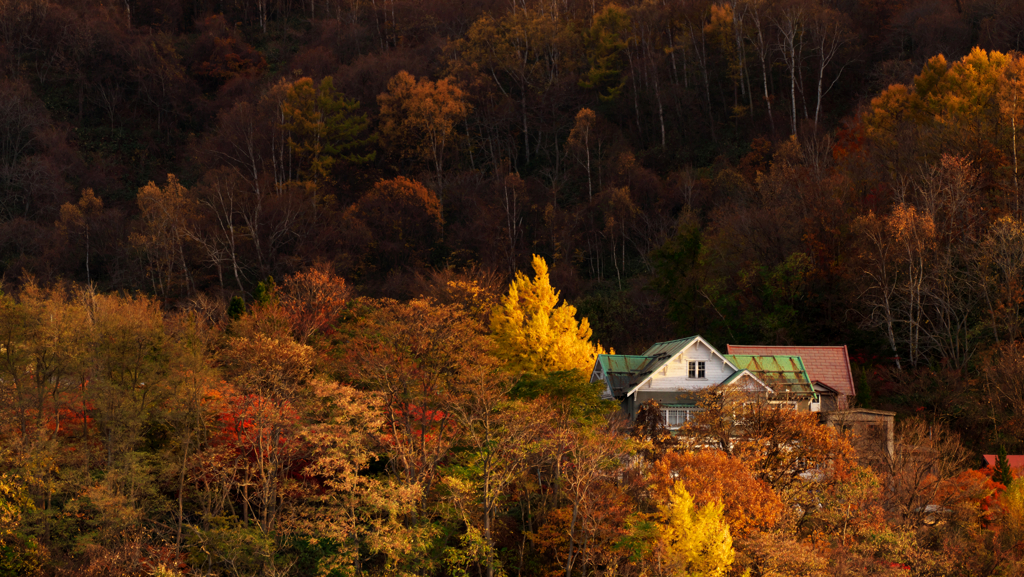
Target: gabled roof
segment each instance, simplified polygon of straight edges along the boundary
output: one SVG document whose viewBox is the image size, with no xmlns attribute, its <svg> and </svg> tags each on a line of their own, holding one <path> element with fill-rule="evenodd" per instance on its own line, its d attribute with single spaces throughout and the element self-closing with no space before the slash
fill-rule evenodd
<svg viewBox="0 0 1024 577">
<path fill-rule="evenodd" d="M 618 397 L 631 387 L 637 374 L 641 372 L 644 366 L 653 360 L 649 357 L 634 355 L 614 355 L 602 354 L 597 357 L 594 373 L 600 367 L 603 379 L 607 386 L 606 394 L 610 397 Z M 591 381 L 596 379 L 592 374 Z"/>
<path fill-rule="evenodd" d="M 833 395 L 838 395 L 839 393 L 833 388 L 825 384 L 820 381 L 815 380 L 812 384 L 815 392 L 820 394 Z"/>
<path fill-rule="evenodd" d="M 663 355 L 670 357 L 685 349 L 688 346 L 698 340 L 704 340 L 697 336 L 692 336 L 686 338 L 663 342 L 655 343 L 644 352 L 642 356 L 653 357 Z"/>
<path fill-rule="evenodd" d="M 1016 471 L 1020 471 L 1024 470 L 1024 455 L 1007 455 L 1007 460 L 1012 470 Z M 997 455 L 991 455 L 985 454 L 983 456 L 988 466 L 995 467 L 997 460 Z"/>
<path fill-rule="evenodd" d="M 713 353 L 723 359 L 727 365 L 736 370 L 735 366 L 713 346 L 700 336 L 694 336 L 686 338 L 655 343 L 641 355 L 599 355 L 595 365 L 595 374 L 600 367 L 609 392 L 612 396 L 631 395 L 644 383 L 648 376 L 657 371 L 670 360 L 694 344 L 701 343 L 708 347 Z"/>
<path fill-rule="evenodd" d="M 781 355 L 742 355 L 730 354 L 725 357 L 738 368 L 748 370 L 755 374 L 762 382 L 778 392 L 813 393 L 813 386 L 800 357 Z"/>
<path fill-rule="evenodd" d="M 749 370 L 744 368 L 745 369 L 739 369 L 734 372 L 721 383 L 718 387 L 723 387 L 731 385 L 739 381 L 742 377 L 747 376 L 757 385 L 756 388 L 759 392 L 772 393 L 772 389 L 766 385 L 753 373 Z"/>
<path fill-rule="evenodd" d="M 779 355 L 800 356 L 806 370 L 812 381 L 819 381 L 840 393 L 840 408 L 846 408 L 846 397 L 855 395 L 855 387 L 846 346 L 771 346 L 749 345 L 727 345 L 727 349 L 730 354 L 741 355 Z"/>
</svg>

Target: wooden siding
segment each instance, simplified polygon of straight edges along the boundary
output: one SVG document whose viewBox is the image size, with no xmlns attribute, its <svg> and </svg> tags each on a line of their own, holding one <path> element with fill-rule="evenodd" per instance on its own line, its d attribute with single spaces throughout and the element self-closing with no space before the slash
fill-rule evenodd
<svg viewBox="0 0 1024 577">
<path fill-rule="evenodd" d="M 643 387 L 644 389 L 661 390 L 695 391 L 719 384 L 731 375 L 734 371 L 733 367 L 727 365 L 723 359 L 702 342 L 698 341 L 672 358 L 648 378 L 650 382 Z M 691 379 L 688 375 L 690 361 L 702 361 L 706 362 L 704 379 Z"/>
</svg>

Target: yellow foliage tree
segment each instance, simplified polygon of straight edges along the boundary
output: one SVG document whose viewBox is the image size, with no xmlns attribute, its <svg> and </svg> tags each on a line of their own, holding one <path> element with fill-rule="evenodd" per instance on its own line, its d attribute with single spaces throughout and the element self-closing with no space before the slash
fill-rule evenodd
<svg viewBox="0 0 1024 577">
<path fill-rule="evenodd" d="M 569 370 L 591 371 L 598 355 L 605 352 L 599 344 L 591 343 L 592 330 L 587 319 L 575 320 L 576 308 L 566 303 L 558 305 L 559 293 L 550 284 L 547 262 L 541 257 L 534 254 L 532 264 L 536 275 L 531 279 L 521 272 L 517 273 L 508 293 L 494 310 L 491 317 L 491 332 L 499 347 L 498 355 L 507 361 L 513 369 L 525 372 L 540 373 Z"/>
<path fill-rule="evenodd" d="M 19 526 L 21 521 L 23 507 L 27 503 L 16 480 L 4 474 L 0 474 L 0 543 L 11 536 Z"/>
<path fill-rule="evenodd" d="M 784 506 L 780 498 L 766 481 L 755 478 L 746 461 L 720 450 L 708 449 L 686 452 L 667 451 L 664 456 L 653 464 L 651 471 L 651 487 L 654 494 L 663 499 L 677 483 L 684 482 L 696 503 L 720 503 L 723 509 L 722 514 L 729 524 L 732 533 L 741 538 L 756 532 L 770 530 L 780 519 Z"/>
<path fill-rule="evenodd" d="M 1006 545 L 1010 547 L 1017 547 L 1024 542 L 1024 478 L 1017 478 L 1012 481 L 1006 489 L 999 495 L 999 523 L 1001 536 Z"/>
<path fill-rule="evenodd" d="M 960 60 L 950 62 L 941 54 L 929 59 L 911 84 L 893 84 L 873 99 L 864 120 L 867 134 L 889 164 L 895 167 L 917 166 L 922 160 L 933 161 L 946 154 L 984 158 L 1003 163 L 1002 153 L 1016 160 L 1016 132 L 1019 121 L 1019 56 L 975 48 Z M 1019 173 L 1012 166 L 1014 178 Z"/>
<path fill-rule="evenodd" d="M 701 508 L 697 508 L 682 482 L 677 482 L 669 491 L 667 502 L 661 508 L 662 520 L 657 525 L 660 536 L 659 543 L 664 564 L 668 570 L 666 574 L 693 577 L 718 577 L 727 574 L 734 559 L 732 540 L 728 524 L 724 521 L 722 502 L 714 501 Z"/>
</svg>

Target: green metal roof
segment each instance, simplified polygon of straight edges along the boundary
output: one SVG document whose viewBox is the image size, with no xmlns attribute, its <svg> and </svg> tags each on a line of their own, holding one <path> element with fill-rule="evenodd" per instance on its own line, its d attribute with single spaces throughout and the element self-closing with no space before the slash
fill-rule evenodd
<svg viewBox="0 0 1024 577">
<path fill-rule="evenodd" d="M 656 343 L 641 355 L 599 355 L 597 361 L 604 373 L 605 379 L 613 396 L 619 396 L 641 381 L 648 375 L 656 371 L 672 357 L 694 342 L 698 337 L 694 336 L 688 338 Z"/>
<path fill-rule="evenodd" d="M 698 338 L 697 336 L 692 336 L 687 338 L 670 341 L 655 343 L 642 354 L 646 357 L 656 357 L 662 355 L 670 357 L 681 351 Z"/>
<path fill-rule="evenodd" d="M 644 356 L 634 355 L 616 355 L 600 354 L 597 359 L 602 368 L 605 373 L 631 373 L 637 371 L 649 358 Z"/>
<path fill-rule="evenodd" d="M 760 380 L 777 392 L 813 393 L 813 385 L 800 357 L 796 356 L 772 355 L 725 355 L 726 359 L 739 369 L 747 369 L 757 376 Z"/>
</svg>

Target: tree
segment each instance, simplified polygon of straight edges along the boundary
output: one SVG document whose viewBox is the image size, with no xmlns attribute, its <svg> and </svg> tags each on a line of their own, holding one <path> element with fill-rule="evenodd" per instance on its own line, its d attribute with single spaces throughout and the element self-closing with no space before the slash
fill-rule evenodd
<svg viewBox="0 0 1024 577">
<path fill-rule="evenodd" d="M 373 137 L 359 138 L 369 128 L 369 122 L 364 114 L 356 114 L 360 104 L 335 90 L 332 77 L 327 76 L 317 85 L 308 77 L 301 78 L 287 85 L 281 108 L 283 126 L 288 135 L 287 143 L 292 152 L 300 158 L 299 177 L 316 183 L 330 182 L 332 167 L 336 161 L 342 160 L 355 164 L 367 163 L 375 159 L 375 151 L 363 154 L 357 153 L 374 141 Z"/>
<path fill-rule="evenodd" d="M 407 560 L 426 535 L 419 528 L 406 526 L 402 519 L 415 512 L 415 505 L 422 497 L 422 486 L 418 484 L 404 484 L 392 478 L 369 475 L 367 470 L 375 459 L 382 458 L 380 440 L 377 436 L 384 425 L 381 393 L 358 391 L 352 388 L 332 383 L 318 392 L 331 404 L 330 415 L 324 422 L 310 426 L 301 434 L 311 448 L 310 459 L 303 472 L 314 477 L 325 488 L 310 501 L 303 526 L 314 537 L 335 544 L 335 551 L 321 559 L 319 570 L 326 573 L 347 570 L 359 574 L 364 562 L 364 556 L 383 554 L 389 558 L 389 565 L 409 564 Z"/>
<path fill-rule="evenodd" d="M 85 377 L 90 381 L 85 390 L 106 455 L 107 465 L 111 466 L 124 455 L 136 449 L 146 428 L 159 420 L 158 415 L 169 394 L 165 382 L 168 365 L 167 342 L 163 324 L 164 316 L 155 299 L 144 297 L 119 297 L 115 295 L 96 295 L 89 302 L 92 321 L 91 366 Z"/>
<path fill-rule="evenodd" d="M 775 42 L 768 35 L 772 32 L 772 27 L 768 26 L 768 21 L 771 17 L 768 13 L 772 5 L 762 0 L 744 0 L 742 6 L 742 13 L 745 19 L 749 19 L 752 25 L 744 33 L 747 40 L 758 56 L 761 65 L 763 90 L 762 98 L 764 99 L 772 133 L 775 134 L 775 124 L 771 104 L 774 96 L 769 94 L 769 86 L 775 83 L 769 81 L 772 67 L 770 57 L 774 50 Z M 737 8 L 734 13 L 741 10 Z"/>
<path fill-rule="evenodd" d="M 33 93 L 28 83 L 22 81 L 5 79 L 0 84 L 0 209 L 8 219 L 25 212 L 29 204 L 29 190 L 32 173 L 29 169 L 28 157 L 39 148 L 41 132 L 49 122 L 45 106 Z"/>
<path fill-rule="evenodd" d="M 26 513 L 32 512 L 34 507 L 27 495 L 19 478 L 0 473 L 0 575 L 8 576 L 35 574 L 41 567 L 42 556 L 35 538 L 24 533 L 23 521 Z"/>
<path fill-rule="evenodd" d="M 1019 547 L 1020 543 L 1024 541 L 1024 478 L 1018 478 L 1013 480 L 999 496 L 999 523 L 1002 541 L 1009 547 Z"/>
<path fill-rule="evenodd" d="M 20 291 L 17 300 L 5 294 L 0 302 L 0 373 L 3 377 L 0 385 L 5 404 L 4 409 L 11 412 L 14 418 L 5 419 L 13 429 L 15 458 L 31 457 L 33 443 L 45 443 L 50 436 L 47 430 L 52 426 L 54 432 L 60 431 L 62 411 L 72 402 L 70 394 L 82 384 L 79 378 L 88 348 L 90 321 L 88 311 L 79 295 L 57 288 L 46 290 L 31 282 Z"/>
<path fill-rule="evenodd" d="M 755 479 L 744 461 L 714 448 L 687 452 L 669 451 L 654 463 L 651 472 L 651 482 L 657 498 L 666 500 L 677 481 L 684 484 L 697 506 L 704 506 L 714 503 L 721 503 L 723 518 L 729 525 L 731 533 L 738 537 L 744 537 L 753 532 L 771 530 L 781 517 L 783 506 L 779 498 L 765 481 Z"/>
<path fill-rule="evenodd" d="M 212 92 L 233 78 L 240 76 L 256 76 L 266 68 L 266 63 L 262 55 L 251 46 L 245 43 L 237 29 L 229 25 L 222 14 L 208 16 L 195 24 L 199 35 L 186 59 L 191 74 L 199 79 L 205 92 Z"/>
<path fill-rule="evenodd" d="M 923 357 L 921 334 L 924 318 L 923 302 L 926 276 L 929 271 L 928 263 L 936 245 L 936 226 L 931 214 L 919 212 L 915 206 L 902 204 L 894 208 L 890 216 L 880 219 L 872 213 L 859 219 L 856 224 L 866 242 L 863 257 L 865 263 L 864 274 L 871 283 L 863 301 L 870 307 L 867 318 L 872 325 L 883 329 L 891 349 L 897 356 L 897 367 L 901 350 L 905 352 L 911 367 L 916 366 Z"/>
<path fill-rule="evenodd" d="M 497 542 L 499 513 L 509 501 L 509 492 L 514 483 L 519 480 L 527 466 L 528 451 L 540 435 L 535 414 L 541 407 L 540 403 L 531 404 L 507 399 L 512 380 L 506 376 L 494 375 L 493 377 L 455 391 L 453 397 L 446 407 L 457 423 L 462 441 L 456 466 L 441 481 L 451 494 L 451 502 L 468 529 L 463 541 L 470 544 L 477 542 L 470 552 L 485 569 L 484 576 L 493 577 L 499 565 Z"/>
<path fill-rule="evenodd" d="M 729 392 L 708 392 L 697 402 L 704 410 L 686 425 L 682 437 L 690 450 L 716 448 L 740 460 L 748 467 L 755 478 L 768 484 L 785 506 L 783 511 L 807 513 L 819 502 L 818 492 L 832 490 L 845 476 L 851 465 L 853 447 L 835 430 L 820 424 L 816 413 L 798 413 L 770 402 L 760 393 Z"/>
<path fill-rule="evenodd" d="M 968 56 L 950 64 L 942 54 L 929 58 L 911 85 L 894 84 L 872 100 L 871 107 L 865 118 L 867 134 L 887 164 L 902 171 L 909 171 L 913 165 L 922 161 L 933 162 L 945 153 L 986 157 L 994 143 L 1003 144 L 999 129 L 1008 125 L 1015 126 L 1013 98 L 1015 91 L 1010 85 L 1003 92 L 1003 107 L 1012 119 L 1001 118 L 1000 86 L 1005 84 L 1010 57 L 999 52 L 974 48 Z"/>
<path fill-rule="evenodd" d="M 606 438 L 609 432 L 599 427 L 595 427 L 589 430 L 581 428 L 567 430 L 559 440 L 564 446 L 566 461 L 558 466 L 562 472 L 560 482 L 564 484 L 565 496 L 571 504 L 571 515 L 567 529 L 568 547 L 565 564 L 565 577 L 571 577 L 578 553 L 576 547 L 584 547 L 590 536 L 587 530 L 588 520 L 594 517 L 596 509 L 602 507 L 602 500 L 596 493 L 602 486 L 602 481 L 608 481 L 623 471 L 622 463 L 626 460 L 631 448 L 628 440 L 624 438 Z"/>
<path fill-rule="evenodd" d="M 841 56 L 841 49 L 853 39 L 850 30 L 852 26 L 848 18 L 841 12 L 824 7 L 813 12 L 806 27 L 807 39 L 812 46 L 816 57 L 816 99 L 814 119 L 815 127 L 818 126 L 822 110 L 822 102 L 824 97 L 837 83 L 848 62 L 842 63 L 831 82 L 826 84 L 825 70 Z"/>
<path fill-rule="evenodd" d="M 391 179 L 378 181 L 347 213 L 357 218 L 369 232 L 369 246 L 361 250 L 372 256 L 378 269 L 383 272 L 401 264 L 413 264 L 426 261 L 430 251 L 441 238 L 443 227 L 442 205 L 437 195 L 419 182 L 401 176 Z"/>
<path fill-rule="evenodd" d="M 807 8 L 801 0 L 792 0 L 784 4 L 772 17 L 781 42 L 778 47 L 782 55 L 790 76 L 790 83 L 791 135 L 796 135 L 798 122 L 797 103 L 798 82 L 800 92 L 803 93 L 802 79 L 800 73 L 804 56 L 802 52 L 806 16 L 805 12 Z"/>
<path fill-rule="evenodd" d="M 682 482 L 676 482 L 669 491 L 666 503 L 660 507 L 659 538 L 662 560 L 670 574 L 698 577 L 721 577 L 727 574 L 735 557 L 729 527 L 722 517 L 723 505 L 719 502 L 712 502 L 698 509 Z"/>
<path fill-rule="evenodd" d="M 66 203 L 61 206 L 60 213 L 60 219 L 56 225 L 68 236 L 81 236 L 84 245 L 86 277 L 87 282 L 91 284 L 92 280 L 90 267 L 91 245 L 91 231 L 97 216 L 103 209 L 102 199 L 97 197 L 92 189 L 83 189 L 81 198 L 76 204 Z"/>
<path fill-rule="evenodd" d="M 188 227 L 194 219 L 194 201 L 174 174 L 168 174 L 166 184 L 161 188 L 151 181 L 138 191 L 137 202 L 142 214 L 141 231 L 130 234 L 130 242 L 143 253 L 154 292 L 166 297 L 174 293 L 177 288 L 191 294 L 195 287 L 186 248 L 190 241 Z"/>
<path fill-rule="evenodd" d="M 744 544 L 744 553 L 751 563 L 752 574 L 776 577 L 827 577 L 834 574 L 828 572 L 828 560 L 816 552 L 810 544 L 780 532 L 765 532 L 757 535 Z M 867 574 L 878 574 L 872 571 Z M 875 570 L 874 564 L 870 567 Z"/>
<path fill-rule="evenodd" d="M 350 382 L 364 389 L 378 392 L 382 395 L 381 408 L 384 418 L 383 441 L 389 460 L 389 468 L 407 484 L 419 484 L 427 494 L 439 477 L 438 469 L 451 457 L 451 452 L 460 442 L 460 414 L 453 407 L 462 397 L 495 382 L 503 382 L 499 363 L 492 356 L 493 344 L 482 332 L 482 326 L 457 305 L 440 305 L 426 299 L 418 299 L 405 303 L 388 300 L 362 302 L 371 309 L 353 328 L 353 338 L 347 342 L 344 370 Z M 464 425 L 469 416 L 461 419 Z"/>
<path fill-rule="evenodd" d="M 1009 487 L 1014 478 L 1007 456 L 1005 446 L 1001 445 L 997 457 L 996 463 L 992 475 L 992 479 L 996 482 L 1001 484 L 1006 487 Z"/>
<path fill-rule="evenodd" d="M 626 50 L 630 28 L 629 14 L 622 8 L 614 4 L 609 4 L 594 16 L 592 25 L 587 36 L 588 45 L 587 57 L 591 68 L 581 76 L 580 87 L 597 91 L 599 99 L 603 102 L 611 102 L 617 99 L 623 90 L 626 82 L 623 73 L 625 69 L 623 54 Z"/>
<path fill-rule="evenodd" d="M 517 371 L 539 373 L 573 369 L 589 372 L 596 361 L 596 355 L 605 353 L 601 346 L 590 342 L 592 332 L 587 319 L 575 320 L 576 308 L 566 303 L 558 304 L 559 294 L 550 284 L 547 262 L 541 257 L 534 254 L 532 262 L 535 274 L 532 280 L 519 271 L 501 303 L 491 314 L 491 333 L 498 345 L 498 355 L 509 363 L 510 367 Z"/>
<path fill-rule="evenodd" d="M 592 164 L 596 164 L 598 168 L 598 190 L 601 186 L 600 172 L 601 152 L 601 141 L 596 136 L 597 115 L 592 109 L 584 108 L 577 113 L 574 126 L 566 143 L 567 153 L 572 153 L 587 173 L 588 199 L 593 198 L 594 178 Z M 592 159 L 592 146 L 596 148 Z"/>
<path fill-rule="evenodd" d="M 1021 213 L 1019 152 L 1018 148 L 1018 131 L 1021 125 L 1024 108 L 1024 93 L 1024 60 L 1018 57 L 1012 59 L 1006 68 L 1004 78 L 998 93 L 998 97 L 1001 115 L 1010 119 L 1011 137 L 1011 148 L 1013 163 L 1013 209 L 1018 217 Z"/>
<path fill-rule="evenodd" d="M 1024 223 L 1008 214 L 993 222 L 977 246 L 978 253 L 973 265 L 974 272 L 989 314 L 992 336 L 997 344 L 1017 341 L 1021 333 L 1021 316 L 1018 308 L 1015 304 L 1024 299 Z"/>
<path fill-rule="evenodd" d="M 378 96 L 381 121 L 380 130 L 385 146 L 404 156 L 417 157 L 432 164 L 436 177 L 436 185 L 443 201 L 443 171 L 449 146 L 457 136 L 456 129 L 467 117 L 471 109 L 466 93 L 460 88 L 451 76 L 434 82 L 426 78 L 417 79 L 405 71 L 400 71 L 388 84 L 388 91 Z"/>
<path fill-rule="evenodd" d="M 351 291 L 343 279 L 335 275 L 328 265 L 320 264 L 286 277 L 285 276 L 280 297 L 280 305 L 292 324 L 292 334 L 297 342 L 305 344 L 315 332 L 327 328 L 339 318 L 351 295 Z"/>
<path fill-rule="evenodd" d="M 928 506 L 947 507 L 954 495 L 944 490 L 946 483 L 959 473 L 967 459 L 968 453 L 961 443 L 959 436 L 938 423 L 929 423 L 919 418 L 901 422 L 897 431 L 894 453 L 887 459 L 883 476 L 884 482 L 888 489 L 884 495 L 886 508 L 897 521 L 912 525 L 918 522 L 929 513 Z"/>
<path fill-rule="evenodd" d="M 490 134 L 495 150 L 507 150 L 503 156 L 491 155 L 497 167 L 505 156 L 517 171 L 539 156 L 541 134 L 537 116 L 548 115 L 547 100 L 556 95 L 558 87 L 567 82 L 575 83 L 579 80 L 575 73 L 585 61 L 580 55 L 580 35 L 569 22 L 538 6 L 514 10 L 509 14 L 497 18 L 486 14 L 475 21 L 462 39 L 453 44 L 453 68 L 478 78 L 487 90 L 486 96 L 493 101 L 496 126 L 481 126 L 481 131 Z M 510 112 L 513 107 L 517 108 L 519 127 Z M 518 151 L 511 142 L 517 136 L 521 138 Z M 507 138 L 507 143 L 497 144 Z"/>
</svg>

